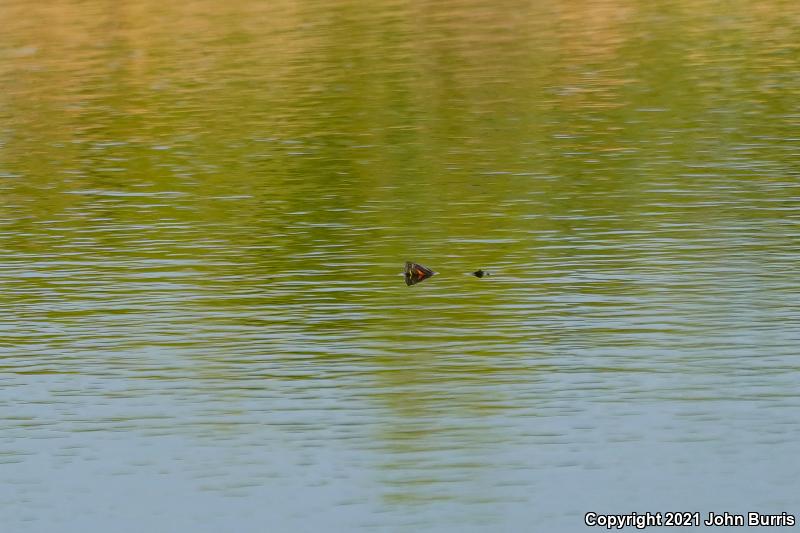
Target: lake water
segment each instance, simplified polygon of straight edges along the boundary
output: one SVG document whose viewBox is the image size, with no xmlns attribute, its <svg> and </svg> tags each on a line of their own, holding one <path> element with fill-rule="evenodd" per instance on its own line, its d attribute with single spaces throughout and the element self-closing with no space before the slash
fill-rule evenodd
<svg viewBox="0 0 800 533">
<path fill-rule="evenodd" d="M 585 531 L 583 514 L 684 511 L 800 513 L 800 303 L 800 4 L 793 1 L 516 1 L 156 1 L 66 0 L 34 3 L 12 0 L 0 4 L 0 521 L 3 532 L 34 532 Z M 433 268 L 439 275 L 408 288 L 400 274 L 407 259 Z M 493 274 L 481 280 L 468 275 L 481 267 Z"/>
</svg>

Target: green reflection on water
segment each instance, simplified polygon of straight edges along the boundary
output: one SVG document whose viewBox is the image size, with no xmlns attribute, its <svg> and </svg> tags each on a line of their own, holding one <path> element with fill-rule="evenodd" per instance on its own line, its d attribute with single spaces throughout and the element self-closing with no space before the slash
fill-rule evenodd
<svg viewBox="0 0 800 533">
<path fill-rule="evenodd" d="M 117 376 L 202 390 L 224 405 L 271 387 L 306 400 L 345 390 L 358 405 L 381 409 L 368 426 L 383 453 L 388 502 L 456 498 L 438 485 L 492 468 L 479 454 L 495 440 L 520 443 L 526 434 L 508 420 L 535 416 L 560 385 L 576 386 L 572 374 L 618 375 L 620 381 L 593 383 L 597 394 L 652 399 L 645 380 L 661 373 L 712 374 L 746 350 L 779 360 L 797 338 L 786 326 L 794 317 L 790 269 L 797 261 L 798 162 L 800 13 L 795 2 L 764 2 L 503 2 L 489 6 L 479 2 L 190 2 L 180 5 L 56 1 L 38 7 L 15 1 L 0 6 L 0 20 L 9 21 L 0 39 L 0 243 L 3 255 L 3 335 L 14 350 L 0 360 L 2 370 L 27 375 Z M 437 452 L 457 442 L 468 452 L 440 468 L 403 477 L 406 454 L 437 464 Z M 421 261 L 441 274 L 409 289 L 398 275 L 405 260 Z M 497 274 L 481 281 L 467 275 L 479 267 Z M 214 422 L 215 430 L 235 434 L 241 427 Z"/>
</svg>

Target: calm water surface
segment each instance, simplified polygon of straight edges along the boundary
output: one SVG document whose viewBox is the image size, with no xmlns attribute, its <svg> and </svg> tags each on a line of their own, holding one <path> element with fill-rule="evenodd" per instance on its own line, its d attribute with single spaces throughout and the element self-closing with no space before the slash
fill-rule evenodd
<svg viewBox="0 0 800 533">
<path fill-rule="evenodd" d="M 247 0 L 177 2 L 74 0 L 34 3 L 12 0 L 0 4 L 0 520 L 6 532 L 345 531 L 584 531 L 583 514 L 669 511 L 794 513 L 800 518 L 800 385 L 798 277 L 800 237 L 800 9 L 795 1 L 414 1 L 262 2 Z M 419 261 L 441 274 L 408 288 L 399 274 L 405 260 Z M 480 267 L 495 274 L 482 280 L 467 275 Z"/>
</svg>

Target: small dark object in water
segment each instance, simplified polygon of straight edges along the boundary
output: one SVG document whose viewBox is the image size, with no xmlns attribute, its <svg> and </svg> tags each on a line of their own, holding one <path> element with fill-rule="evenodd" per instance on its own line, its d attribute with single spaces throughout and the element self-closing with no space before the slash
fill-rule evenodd
<svg viewBox="0 0 800 533">
<path fill-rule="evenodd" d="M 407 261 L 405 264 L 404 275 L 406 284 L 410 286 L 425 280 L 433 276 L 435 272 L 421 265 Z"/>
<path fill-rule="evenodd" d="M 491 275 L 490 272 L 480 269 L 476 271 L 471 274 L 479 278 L 487 277 Z"/>
</svg>

